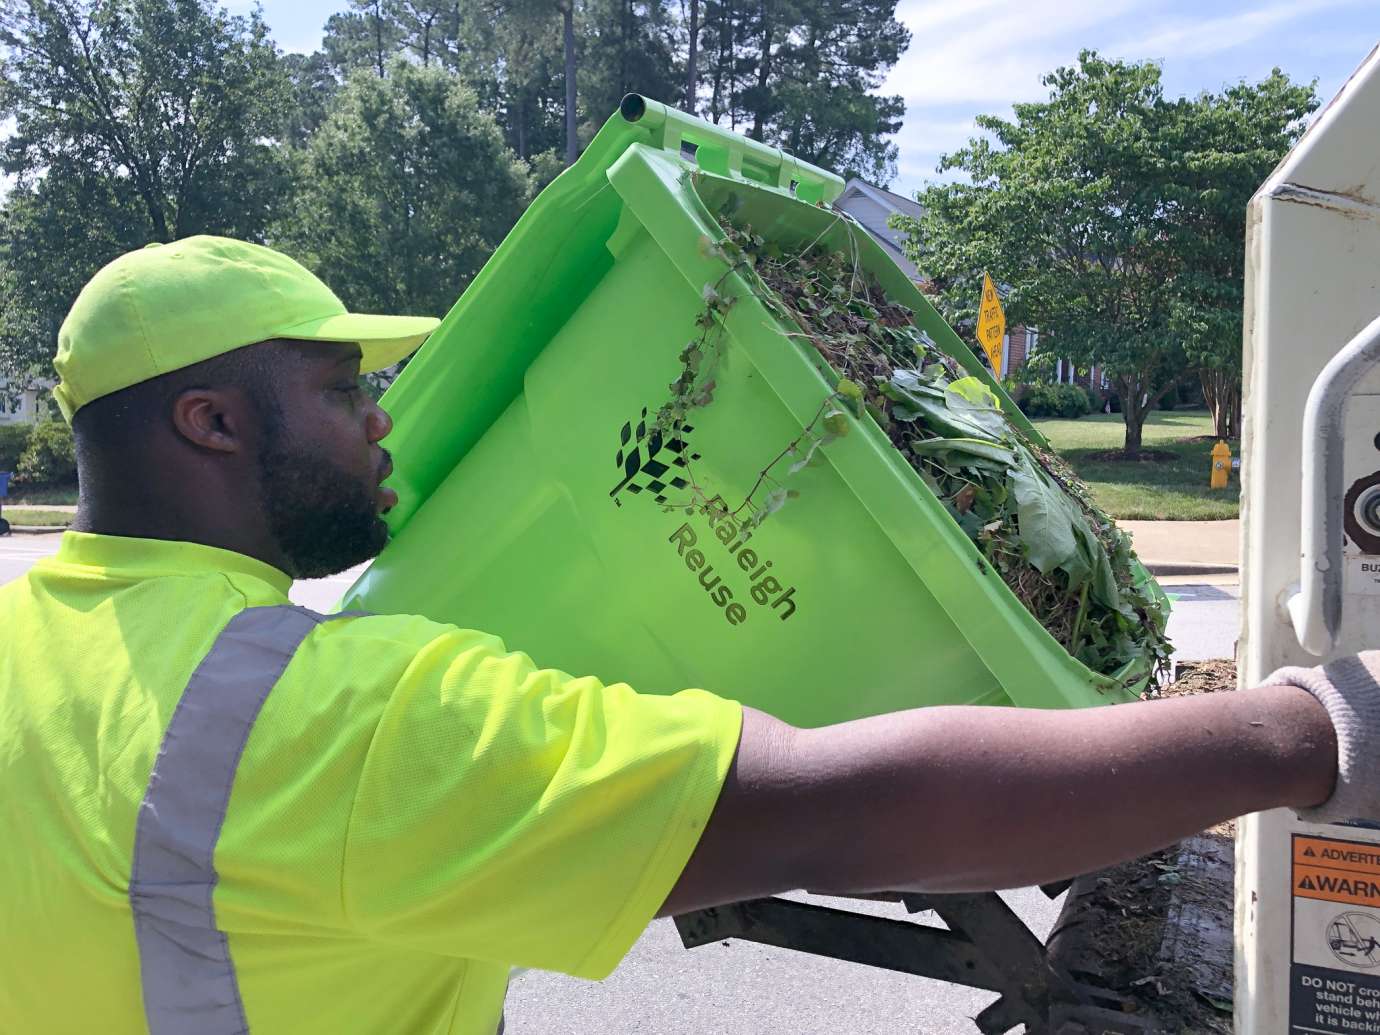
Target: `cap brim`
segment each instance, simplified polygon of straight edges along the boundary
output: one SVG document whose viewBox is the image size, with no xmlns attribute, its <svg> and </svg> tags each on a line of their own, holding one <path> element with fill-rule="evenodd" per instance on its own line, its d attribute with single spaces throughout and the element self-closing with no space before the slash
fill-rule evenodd
<svg viewBox="0 0 1380 1035">
<path fill-rule="evenodd" d="M 276 336 L 311 341 L 358 342 L 362 350 L 360 373 L 368 373 L 392 366 L 415 351 L 439 325 L 440 320 L 429 317 L 395 316 L 345 313 L 302 323 L 282 330 Z"/>
</svg>

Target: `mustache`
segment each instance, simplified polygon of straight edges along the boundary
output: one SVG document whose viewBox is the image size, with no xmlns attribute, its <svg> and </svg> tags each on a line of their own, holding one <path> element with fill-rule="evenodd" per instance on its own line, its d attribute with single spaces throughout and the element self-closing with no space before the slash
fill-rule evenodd
<svg viewBox="0 0 1380 1035">
<path fill-rule="evenodd" d="M 381 459 L 379 467 L 378 480 L 380 483 L 388 478 L 393 472 L 394 466 L 391 453 L 386 449 L 381 449 Z"/>
</svg>

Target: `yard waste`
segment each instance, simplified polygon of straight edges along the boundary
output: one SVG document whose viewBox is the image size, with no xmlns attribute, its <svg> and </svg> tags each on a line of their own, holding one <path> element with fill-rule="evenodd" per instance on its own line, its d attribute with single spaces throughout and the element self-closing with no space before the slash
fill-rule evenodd
<svg viewBox="0 0 1380 1035">
<path fill-rule="evenodd" d="M 1144 655 L 1155 659 L 1157 675 L 1168 671 L 1169 651 L 1159 599 L 1134 570 L 1129 538 L 1096 506 L 1071 470 L 1007 419 L 996 396 L 980 378 L 965 374 L 913 321 L 911 310 L 890 300 L 858 263 L 855 248 L 845 253 L 817 245 L 794 251 L 730 221 L 738 199 L 730 194 L 720 221 L 726 237 L 710 246 L 741 274 L 766 307 L 814 347 L 838 379 L 815 419 L 764 470 L 733 516 L 755 526 L 799 493 L 787 486 L 792 475 L 824 459 L 821 451 L 849 431 L 848 413 L 879 425 L 1025 607 L 1069 653 L 1095 671 L 1111 675 Z M 698 322 L 704 332 L 684 349 L 682 376 L 671 386 L 675 396 L 658 414 L 658 427 L 671 431 L 689 421 L 692 410 L 711 402 L 722 341 L 718 316 L 726 305 L 716 285 L 705 290 L 707 309 Z M 708 507 L 706 492 L 692 482 L 689 499 L 662 504 L 668 510 Z"/>
<path fill-rule="evenodd" d="M 393 540 L 344 601 L 377 612 L 412 612 L 493 632 L 543 663 L 660 693 L 700 685 L 806 726 L 923 705 L 982 702 L 1070 708 L 1133 699 L 1163 665 L 1166 599 L 997 383 L 887 255 L 850 220 L 826 207 L 843 189 L 837 177 L 653 102 L 631 96 L 574 164 L 537 199 L 383 400 L 395 419 Z M 832 297 L 807 316 L 795 274 L 809 273 Z"/>
</svg>

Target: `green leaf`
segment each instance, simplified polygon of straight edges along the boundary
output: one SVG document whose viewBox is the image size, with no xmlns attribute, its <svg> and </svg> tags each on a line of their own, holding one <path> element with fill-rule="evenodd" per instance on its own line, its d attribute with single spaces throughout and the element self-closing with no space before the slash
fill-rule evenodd
<svg viewBox="0 0 1380 1035">
<path fill-rule="evenodd" d="M 855 417 L 861 418 L 865 411 L 865 401 L 862 388 L 855 382 L 846 378 L 841 378 L 836 386 L 836 392 L 847 404 Z"/>
<path fill-rule="evenodd" d="M 960 464 L 974 460 L 988 461 L 996 471 L 1004 473 L 1008 467 L 1016 463 L 1016 456 L 1012 450 L 999 444 L 979 439 L 941 437 L 924 440 L 912 440 L 908 446 L 915 455 L 937 457 L 943 462 L 945 457 L 956 457 L 955 462 Z"/>
<path fill-rule="evenodd" d="M 956 419 L 980 428 L 986 433 L 999 438 L 1005 433 L 1007 422 L 997 398 L 981 380 L 975 377 L 968 377 L 952 382 L 947 388 L 945 394 L 945 404 Z"/>
<path fill-rule="evenodd" d="M 1020 538 L 1026 547 L 1028 559 L 1041 573 L 1047 574 L 1064 565 L 1077 552 L 1077 543 L 1070 518 L 1070 507 L 1063 493 L 1029 462 L 1023 458 L 1021 463 L 1012 470 L 1013 487 L 1017 503 Z"/>
<path fill-rule="evenodd" d="M 789 498 L 788 490 L 781 488 L 776 488 L 767 494 L 763 502 L 763 510 L 768 515 L 780 510 L 785 505 Z"/>
<path fill-rule="evenodd" d="M 844 411 L 837 409 L 831 409 L 823 416 L 822 425 L 827 433 L 836 437 L 843 437 L 849 433 L 850 425 L 847 415 Z"/>
<path fill-rule="evenodd" d="M 804 454 L 800 454 L 800 458 L 789 467 L 789 473 L 794 474 L 813 464 L 818 459 L 822 459 L 821 449 L 826 443 L 826 438 L 813 438 Z"/>
</svg>

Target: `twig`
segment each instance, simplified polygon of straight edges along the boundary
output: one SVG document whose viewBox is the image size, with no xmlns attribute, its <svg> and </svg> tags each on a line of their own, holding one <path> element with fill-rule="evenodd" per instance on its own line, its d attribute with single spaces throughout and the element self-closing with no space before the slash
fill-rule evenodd
<svg viewBox="0 0 1380 1035">
<path fill-rule="evenodd" d="M 753 497 L 769 474 L 770 470 L 785 457 L 794 451 L 803 440 L 812 433 L 815 425 L 823 415 L 826 409 L 836 398 L 836 394 L 831 394 L 823 402 L 812 420 L 802 430 L 801 434 L 793 440 L 770 462 L 760 471 L 756 482 L 741 504 L 732 512 L 732 516 L 736 518 L 744 506 L 748 506 L 751 502 Z"/>
</svg>

